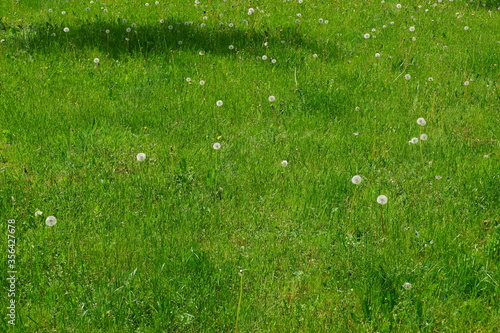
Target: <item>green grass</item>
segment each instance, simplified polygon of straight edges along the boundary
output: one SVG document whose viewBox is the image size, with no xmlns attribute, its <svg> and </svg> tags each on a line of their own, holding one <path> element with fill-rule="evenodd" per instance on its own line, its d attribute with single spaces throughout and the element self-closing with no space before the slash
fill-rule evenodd
<svg viewBox="0 0 500 333">
<path fill-rule="evenodd" d="M 2 331 L 33 332 L 497 332 L 500 320 L 500 273 L 499 72 L 498 2 L 492 1 L 401 2 L 359 1 L 216 1 L 151 3 L 132 1 L 80 2 L 79 1 L 2 1 L 0 13 L 0 216 L 5 226 L 10 218 L 16 220 L 16 326 L 8 324 L 7 227 L 2 264 Z M 428 140 L 409 145 L 408 140 L 426 133 Z M 50 214 L 58 218 L 53 228 L 44 223 Z M 376 200 L 381 193 L 388 197 L 388 205 L 379 205 Z M 350 178 L 361 174 L 362 184 L 354 185 Z M 136 160 L 138 152 L 147 154 L 145 162 Z M 415 122 L 421 116 L 427 121 L 424 127 Z M 259 8 L 248 16 L 249 7 Z"/>
</svg>

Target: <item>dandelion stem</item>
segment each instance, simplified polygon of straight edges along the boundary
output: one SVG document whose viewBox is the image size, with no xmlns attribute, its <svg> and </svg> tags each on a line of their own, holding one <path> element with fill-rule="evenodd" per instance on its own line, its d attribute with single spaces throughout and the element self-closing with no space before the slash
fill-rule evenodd
<svg viewBox="0 0 500 333">
<path fill-rule="evenodd" d="M 238 302 L 236 318 L 235 329 L 235 333 L 238 333 L 239 331 L 239 316 L 241 307 L 243 288 L 243 274 L 244 273 L 240 272 L 240 287 L 239 298 Z"/>
</svg>

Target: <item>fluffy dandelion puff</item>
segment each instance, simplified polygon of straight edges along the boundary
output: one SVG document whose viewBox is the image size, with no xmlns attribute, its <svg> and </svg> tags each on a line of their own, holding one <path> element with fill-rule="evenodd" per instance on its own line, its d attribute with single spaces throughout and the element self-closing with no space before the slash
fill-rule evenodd
<svg viewBox="0 0 500 333">
<path fill-rule="evenodd" d="M 365 39 L 369 39 L 370 38 L 370 34 L 368 33 L 364 34 L 363 36 Z"/>
<path fill-rule="evenodd" d="M 276 59 L 272 59 L 271 62 L 272 63 L 274 64 L 278 61 Z"/>
<path fill-rule="evenodd" d="M 424 141 L 428 139 L 428 138 L 427 134 L 421 134 L 420 136 L 420 140 Z"/>
<path fill-rule="evenodd" d="M 199 84 L 201 85 L 205 85 L 205 81 L 204 80 L 200 80 Z"/>
<path fill-rule="evenodd" d="M 267 56 L 265 55 L 263 55 L 262 58 L 262 60 L 267 60 Z"/>
<path fill-rule="evenodd" d="M 403 77 L 407 80 L 410 80 L 411 79 L 411 75 L 409 74 L 407 74 Z"/>
<path fill-rule="evenodd" d="M 381 56 L 380 53 L 376 53 L 375 56 L 376 57 L 380 57 Z"/>
<path fill-rule="evenodd" d="M 284 159 L 281 163 L 281 164 L 283 167 L 287 167 L 288 166 L 288 162 L 285 160 Z"/>
<path fill-rule="evenodd" d="M 362 181 L 362 180 L 361 176 L 357 175 L 355 175 L 351 180 L 353 184 L 357 185 L 361 183 Z"/>
<path fill-rule="evenodd" d="M 43 212 L 39 211 L 36 211 L 34 215 L 36 216 L 40 216 L 43 215 Z"/>
<path fill-rule="evenodd" d="M 379 195 L 377 198 L 377 202 L 382 205 L 383 205 L 387 204 L 388 200 L 388 198 L 384 195 Z"/>
<path fill-rule="evenodd" d="M 213 144 L 213 149 L 217 150 L 221 148 L 221 144 L 216 142 L 216 143 Z"/>
<path fill-rule="evenodd" d="M 406 290 L 410 290 L 412 287 L 411 283 L 407 282 L 405 283 L 404 283 L 402 287 Z"/>
<path fill-rule="evenodd" d="M 67 27 L 66 27 L 62 30 L 67 33 L 68 32 L 71 30 Z"/>
<path fill-rule="evenodd" d="M 401 9 L 402 7 L 402 5 L 401 4 L 397 4 L 396 7 L 396 8 Z"/>
<path fill-rule="evenodd" d="M 417 120 L 417 124 L 422 126 L 426 125 L 426 122 L 424 118 L 418 118 Z"/>
<path fill-rule="evenodd" d="M 222 100 L 218 100 L 216 103 L 216 105 L 220 107 L 221 106 L 223 105 L 223 101 Z"/>
<path fill-rule="evenodd" d="M 229 45 L 228 49 L 229 48 L 231 50 L 235 49 L 234 48 L 234 45 Z"/>
<path fill-rule="evenodd" d="M 47 226 L 54 226 L 57 222 L 57 221 L 56 217 L 52 216 L 51 216 L 47 217 L 47 218 L 45 222 Z"/>
<path fill-rule="evenodd" d="M 100 60 L 99 58 L 94 58 L 93 62 L 94 60 L 94 63 L 99 64 Z"/>
<path fill-rule="evenodd" d="M 414 26 L 410 26 L 412 27 L 409 27 L 409 31 L 414 32 L 415 31 L 415 27 Z"/>
<path fill-rule="evenodd" d="M 436 174 L 435 179 L 438 180 L 442 179 L 442 176 L 438 175 L 437 176 Z"/>
<path fill-rule="evenodd" d="M 409 144 L 414 144 L 418 143 L 418 140 L 420 140 L 416 137 L 412 138 L 409 142 Z"/>
<path fill-rule="evenodd" d="M 144 161 L 146 158 L 146 154 L 144 153 L 138 153 L 136 157 L 138 161 Z"/>
<path fill-rule="evenodd" d="M 464 26 L 464 30 L 469 30 L 469 27 L 468 26 Z"/>
<path fill-rule="evenodd" d="M 464 86 L 468 86 L 469 85 L 469 81 L 465 81 L 463 84 Z"/>
<path fill-rule="evenodd" d="M 274 102 L 275 100 L 275 96 L 269 96 L 268 100 L 270 101 L 268 102 Z"/>
</svg>

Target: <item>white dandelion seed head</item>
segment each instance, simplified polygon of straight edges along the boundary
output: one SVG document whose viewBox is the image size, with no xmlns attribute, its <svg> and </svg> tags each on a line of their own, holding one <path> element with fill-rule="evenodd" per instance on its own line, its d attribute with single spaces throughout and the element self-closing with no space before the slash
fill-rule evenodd
<svg viewBox="0 0 500 333">
<path fill-rule="evenodd" d="M 128 20 L 124 19 L 122 21 L 123 24 L 127 23 L 127 21 Z"/>
<path fill-rule="evenodd" d="M 216 105 L 220 107 L 221 106 L 223 105 L 223 101 L 222 100 L 218 100 L 216 103 Z"/>
<path fill-rule="evenodd" d="M 369 39 L 370 38 L 370 34 L 368 33 L 366 33 L 362 36 L 366 39 Z"/>
<path fill-rule="evenodd" d="M 321 24 L 325 21 L 321 18 L 319 18 L 318 21 L 319 24 Z"/>
<path fill-rule="evenodd" d="M 416 122 L 417 122 L 417 124 L 422 126 L 426 125 L 426 122 L 424 118 L 418 118 Z"/>
<path fill-rule="evenodd" d="M 131 26 L 133 28 L 137 27 L 136 26 L 136 23 L 132 23 Z"/>
<path fill-rule="evenodd" d="M 67 27 L 66 27 L 62 30 L 67 33 L 68 32 L 71 30 Z"/>
<path fill-rule="evenodd" d="M 411 283 L 407 282 L 403 284 L 402 287 L 406 290 L 410 290 L 412 287 Z"/>
<path fill-rule="evenodd" d="M 263 55 L 262 58 L 262 60 L 267 60 L 267 56 L 265 55 Z"/>
<path fill-rule="evenodd" d="M 160 19 L 159 23 L 160 22 L 162 24 L 166 21 L 164 19 Z"/>
<path fill-rule="evenodd" d="M 57 222 L 57 221 L 56 217 L 52 216 L 51 216 L 47 217 L 47 218 L 45 222 L 47 226 L 54 226 Z"/>
<path fill-rule="evenodd" d="M 268 97 L 269 102 L 274 102 L 275 100 L 275 96 L 272 96 L 272 95 Z"/>
<path fill-rule="evenodd" d="M 218 150 L 221 148 L 221 144 L 217 142 L 213 144 L 213 149 Z"/>
<path fill-rule="evenodd" d="M 99 58 L 94 58 L 93 62 L 94 60 L 94 63 L 99 64 L 100 60 Z"/>
<path fill-rule="evenodd" d="M 356 106 L 355 109 L 355 111 L 360 111 L 360 107 Z"/>
<path fill-rule="evenodd" d="M 418 143 L 419 139 L 417 137 L 413 137 L 409 142 L 410 144 L 414 144 Z"/>
<path fill-rule="evenodd" d="M 300 23 L 300 21 L 301 20 L 297 19 L 296 18 L 295 23 L 299 24 L 297 23 Z"/>
<path fill-rule="evenodd" d="M 131 28 L 126 28 L 126 32 L 128 33 L 131 32 Z"/>
<path fill-rule="evenodd" d="M 254 8 L 249 8 L 247 13 L 248 15 L 252 15 L 255 11 Z"/>
<path fill-rule="evenodd" d="M 312 58 L 317 58 L 319 56 L 316 54 L 311 55 L 314 57 Z"/>
<path fill-rule="evenodd" d="M 383 205 L 387 204 L 388 200 L 388 198 L 384 195 L 379 195 L 377 198 L 377 202 L 382 205 Z"/>
<path fill-rule="evenodd" d="M 410 26 L 412 27 L 409 27 L 409 31 L 414 32 L 415 31 L 415 27 L 414 26 Z"/>
<path fill-rule="evenodd" d="M 429 77 L 428 80 L 430 82 L 434 81 L 433 77 Z"/>
<path fill-rule="evenodd" d="M 189 77 L 187 77 L 186 80 L 187 82 L 191 82 L 193 80 Z"/>
<path fill-rule="evenodd" d="M 227 47 L 231 50 L 235 49 L 234 48 L 234 45 L 230 45 Z"/>
<path fill-rule="evenodd" d="M 278 61 L 276 59 L 272 59 L 271 62 L 273 64 L 274 64 Z"/>
<path fill-rule="evenodd" d="M 281 164 L 283 167 L 287 167 L 288 165 L 288 164 L 287 160 L 283 160 L 281 163 Z"/>
<path fill-rule="evenodd" d="M 206 53 L 203 51 L 199 51 L 198 55 L 199 54 L 201 56 L 202 56 Z"/>
<path fill-rule="evenodd" d="M 375 56 L 376 57 L 380 57 L 381 56 L 380 53 L 376 53 Z"/>
<path fill-rule="evenodd" d="M 468 26 L 464 26 L 464 30 L 469 30 L 469 27 Z"/>
<path fill-rule="evenodd" d="M 146 154 L 144 153 L 138 153 L 136 157 L 137 161 L 144 161 L 146 158 Z"/>
<path fill-rule="evenodd" d="M 155 5 L 159 5 L 161 3 L 159 1 L 155 1 Z"/>
<path fill-rule="evenodd" d="M 110 32 L 110 30 L 108 29 L 104 31 L 106 32 L 104 33 L 109 34 Z"/>
<path fill-rule="evenodd" d="M 438 175 L 437 176 L 436 174 L 435 179 L 438 180 L 442 179 L 442 176 Z"/>
<path fill-rule="evenodd" d="M 468 86 L 469 85 L 469 81 L 465 81 L 463 84 L 464 86 Z"/>
<path fill-rule="evenodd" d="M 409 74 L 407 74 L 403 77 L 407 80 L 410 80 L 411 79 L 411 75 Z"/>
<path fill-rule="evenodd" d="M 402 7 L 402 5 L 400 4 L 396 4 L 396 8 L 401 9 Z"/>
<path fill-rule="evenodd" d="M 173 30 L 173 26 L 171 25 L 169 25 L 168 28 L 169 30 Z"/>
<path fill-rule="evenodd" d="M 183 43 L 183 41 L 178 41 L 178 45 L 182 45 Z"/>
<path fill-rule="evenodd" d="M 200 80 L 199 84 L 201 85 L 205 85 L 205 81 L 204 80 Z"/>
<path fill-rule="evenodd" d="M 362 180 L 361 176 L 357 175 L 353 176 L 351 180 L 353 184 L 357 185 L 361 183 L 362 181 Z"/>
<path fill-rule="evenodd" d="M 421 134 L 420 136 L 420 140 L 425 141 L 429 138 L 428 137 L 427 134 Z"/>
<path fill-rule="evenodd" d="M 149 3 L 145 3 L 146 8 L 148 5 L 149 7 Z"/>
<path fill-rule="evenodd" d="M 44 214 L 43 213 L 42 211 L 36 211 L 34 215 L 36 216 L 40 216 Z"/>
<path fill-rule="evenodd" d="M 61 13 L 62 15 L 66 15 L 66 11 L 62 11 Z"/>
<path fill-rule="evenodd" d="M 90 8 L 88 7 L 84 9 L 87 11 L 90 11 Z"/>
<path fill-rule="evenodd" d="M 301 13 L 297 13 L 296 15 L 297 17 L 301 17 Z"/>
</svg>

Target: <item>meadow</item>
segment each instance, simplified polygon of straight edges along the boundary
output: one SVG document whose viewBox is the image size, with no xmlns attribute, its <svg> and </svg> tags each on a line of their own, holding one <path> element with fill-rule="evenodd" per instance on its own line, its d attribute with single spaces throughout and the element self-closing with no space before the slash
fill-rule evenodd
<svg viewBox="0 0 500 333">
<path fill-rule="evenodd" d="M 0 213 L 2 225 L 1 332 L 497 332 L 500 328 L 500 175 L 499 152 L 500 2 L 479 0 L 365 1 L 262 0 L 122 1 L 5 0 L 0 3 Z M 16 305 L 14 322 L 8 315 L 12 299 Z M 9 279 L 15 269 L 15 293 Z M 7 242 L 15 236 L 15 247 Z"/>
</svg>

